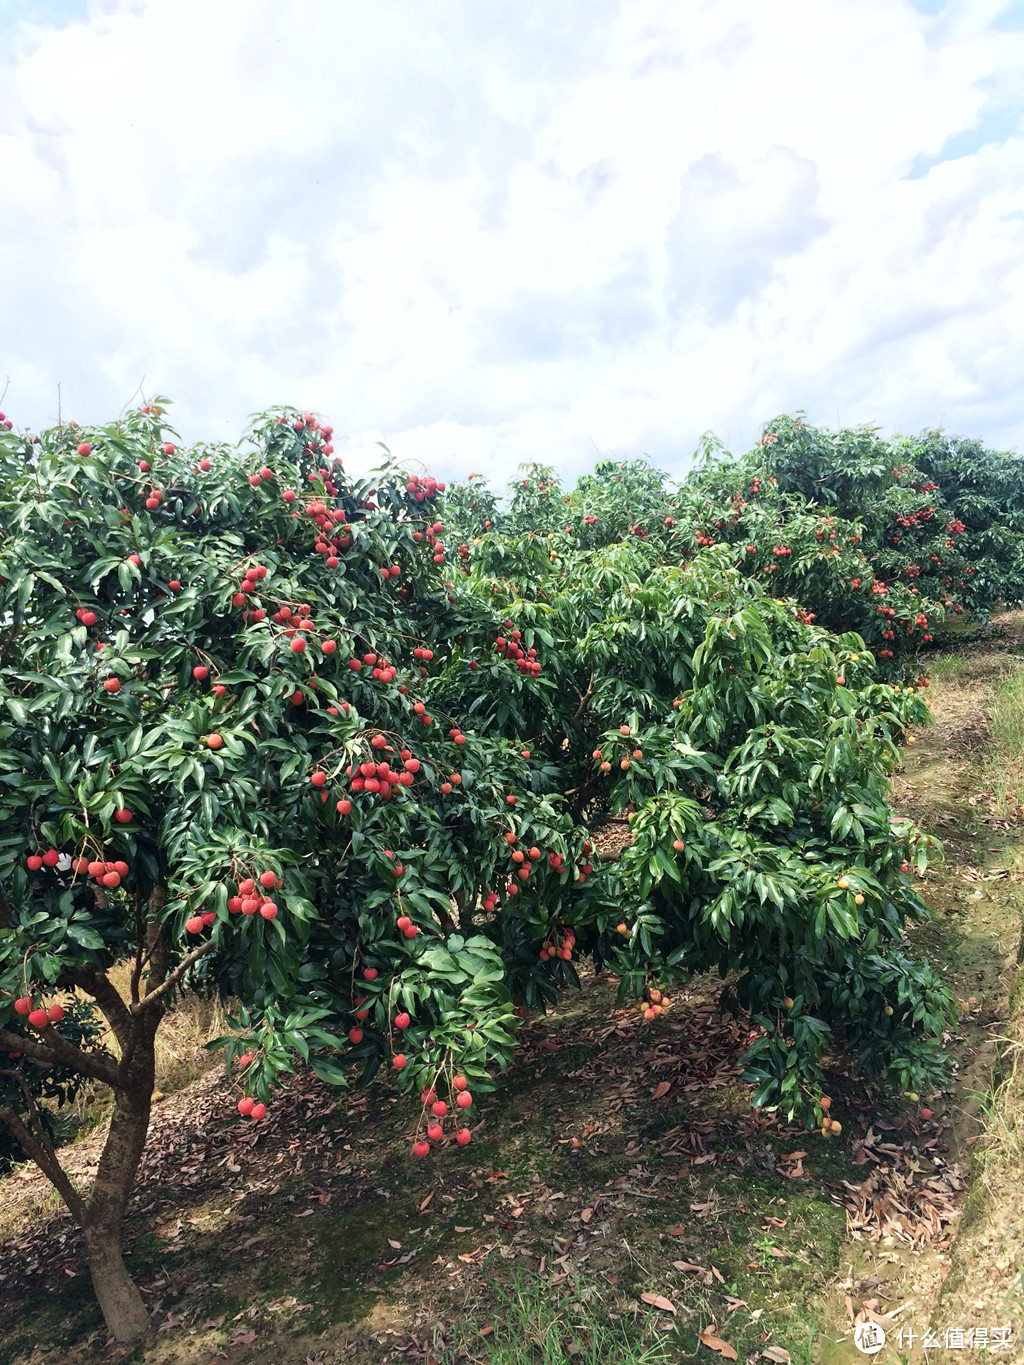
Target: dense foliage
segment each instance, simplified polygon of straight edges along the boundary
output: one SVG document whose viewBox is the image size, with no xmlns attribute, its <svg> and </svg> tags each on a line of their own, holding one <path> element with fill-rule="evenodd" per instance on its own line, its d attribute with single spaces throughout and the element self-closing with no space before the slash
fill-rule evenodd
<svg viewBox="0 0 1024 1365">
<path fill-rule="evenodd" d="M 555 554 L 637 539 L 654 544 L 666 562 L 683 562 L 716 543 L 731 547 L 738 570 L 762 583 L 773 596 L 795 599 L 810 619 L 836 632 L 855 630 L 875 655 L 882 676 L 912 680 L 938 623 L 965 612 L 983 615 L 996 604 L 1019 605 L 1024 598 L 1024 461 L 933 430 L 916 438 L 880 439 L 870 428 L 830 432 L 808 425 L 799 414 L 767 423 L 758 445 L 744 456 L 733 458 L 710 434 L 703 439 L 694 471 L 678 488 L 645 462 L 604 460 L 570 490 L 563 490 L 552 468 L 528 465 L 504 506 L 485 501 L 475 477 L 449 492 L 451 530 L 464 541 L 463 560 L 494 554 L 487 537 L 492 528 L 507 536 L 549 533 Z"/>
<path fill-rule="evenodd" d="M 259 1120 L 286 1071 L 303 1062 L 332 1084 L 388 1069 L 414 1101 L 416 1154 L 448 1139 L 470 1142 L 475 1106 L 513 1056 L 517 1008 L 552 1002 L 584 958 L 611 970 L 648 1019 L 666 1009 L 676 984 L 709 969 L 728 977 L 724 1005 L 749 1012 L 752 1100 L 832 1132 L 835 1119 L 821 1103 L 824 1056 L 845 1047 L 867 1072 L 919 1090 L 941 1075 L 940 1031 L 953 1015 L 948 988 L 909 951 L 904 927 L 928 913 L 913 885 L 935 842 L 890 812 L 886 781 L 909 729 L 929 716 L 917 690 L 878 673 L 928 639 L 935 614 L 1020 595 L 1017 464 L 986 453 L 972 487 L 969 448 L 925 439 L 896 456 L 868 432 L 828 436 L 781 418 L 748 457 L 727 461 L 710 441 L 696 475 L 675 489 L 645 464 L 604 462 L 566 494 L 552 469 L 532 468 L 504 505 L 475 478 L 454 489 L 388 463 L 369 480 L 351 480 L 333 454 L 332 430 L 313 415 L 278 409 L 259 418 L 241 446 L 180 446 L 159 401 L 104 429 L 58 428 L 35 440 L 0 431 L 0 1048 L 0 1118 L 55 1182 L 84 1228 L 100 1302 L 119 1336 L 141 1331 L 139 1308 L 105 1278 L 146 1132 L 158 1021 L 181 989 L 216 990 L 240 1003 L 224 1048 L 246 1120 Z M 87 1078 L 111 1085 L 117 1103 L 97 1190 L 86 1200 L 62 1184 L 40 1101 Z M 619 863 L 601 864 L 588 824 L 627 811 L 636 837 Z M 106 973 L 119 960 L 133 964 L 125 999 Z M 103 1048 L 96 1010 L 118 1045 Z"/>
</svg>

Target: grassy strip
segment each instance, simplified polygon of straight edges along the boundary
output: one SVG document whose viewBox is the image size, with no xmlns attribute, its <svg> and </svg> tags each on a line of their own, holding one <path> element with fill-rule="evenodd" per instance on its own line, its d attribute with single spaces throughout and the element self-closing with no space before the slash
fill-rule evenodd
<svg viewBox="0 0 1024 1365">
<path fill-rule="evenodd" d="M 970 1192 L 952 1254 L 950 1270 L 932 1320 L 941 1331 L 949 1327 L 988 1328 L 1011 1326 L 1013 1345 L 1008 1358 L 1019 1359 L 1024 1351 L 1024 1215 L 1021 1208 L 1021 1190 L 1024 1185 L 1024 894 L 1015 888 L 1010 900 L 1017 917 L 1016 943 L 1006 942 L 1009 1009 L 1005 1021 L 995 1025 L 996 1053 L 989 1085 L 979 1101 L 982 1132 L 973 1149 Z M 1024 666 L 1015 667 L 995 683 L 996 700 L 990 712 L 991 754 L 981 783 L 997 795 L 1002 815 L 1011 820 L 1024 794 Z M 1024 878 L 1024 836 L 1017 830 L 1011 860 L 1015 881 Z M 966 1350 L 963 1359 L 989 1359 L 988 1353 Z"/>
<path fill-rule="evenodd" d="M 992 786 L 1002 804 L 1011 810 L 1019 804 L 1024 793 L 1024 666 L 1007 675 L 997 687 L 996 703 L 991 714 L 991 731 L 994 752 L 992 758 Z"/>
<path fill-rule="evenodd" d="M 622 1316 L 607 1301 L 609 1292 L 596 1281 L 577 1282 L 569 1295 L 555 1300 L 545 1280 L 518 1270 L 507 1283 L 488 1282 L 491 1320 L 480 1328 L 461 1322 L 450 1332 L 439 1332 L 434 1340 L 441 1365 L 562 1365 L 568 1360 L 577 1365 L 677 1365 L 678 1351 L 664 1339 L 643 1342 L 643 1324 Z"/>
</svg>

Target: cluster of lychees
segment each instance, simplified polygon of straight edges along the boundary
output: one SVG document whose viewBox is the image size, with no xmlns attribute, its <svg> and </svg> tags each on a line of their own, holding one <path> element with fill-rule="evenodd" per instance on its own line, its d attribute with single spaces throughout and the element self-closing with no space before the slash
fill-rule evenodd
<svg viewBox="0 0 1024 1365">
<path fill-rule="evenodd" d="M 439 1098 L 434 1086 L 426 1088 L 420 1093 L 425 1112 L 429 1106 L 430 1116 L 427 1122 L 425 1137 L 419 1137 L 414 1141 L 413 1150 L 417 1157 L 426 1157 L 431 1149 L 431 1143 L 440 1142 L 444 1137 L 445 1120 L 449 1117 L 457 1122 L 458 1112 L 467 1110 L 473 1102 L 466 1077 L 457 1073 L 452 1079 L 448 1102 Z M 467 1126 L 456 1128 L 453 1134 L 457 1145 L 466 1146 L 471 1141 L 471 1131 Z"/>
<path fill-rule="evenodd" d="M 511 858 L 513 865 L 510 875 L 518 876 L 519 880 L 524 882 L 529 879 L 535 863 L 541 859 L 542 853 L 539 847 L 533 845 L 527 850 L 515 847 L 518 841 L 514 833 L 510 832 L 504 837 L 511 850 Z"/>
<path fill-rule="evenodd" d="M 129 871 L 129 864 L 123 860 L 91 860 L 84 857 L 79 857 L 72 861 L 72 870 L 81 875 L 88 874 L 98 884 L 107 889 L 116 889 Z"/>
<path fill-rule="evenodd" d="M 421 543 L 425 540 L 432 551 L 434 563 L 439 565 L 445 562 L 445 542 L 440 538 L 444 528 L 442 522 L 436 520 L 422 532 L 418 530 L 413 532 L 413 538 L 417 543 Z"/>
<path fill-rule="evenodd" d="M 352 534 L 347 524 L 345 510 L 330 506 L 317 496 L 304 505 L 304 512 L 313 522 L 317 529 L 314 544 L 315 552 L 323 556 L 327 568 L 336 569 L 340 562 L 340 553 L 349 549 L 352 544 Z M 330 479 L 325 479 L 325 492 L 334 497 L 337 491 Z M 293 490 L 285 490 L 284 501 L 293 501 L 295 497 Z M 293 511 L 292 516 L 297 519 L 301 516 L 298 511 Z"/>
<path fill-rule="evenodd" d="M 258 877 L 247 877 L 238 882 L 236 893 L 228 898 L 227 905 L 229 912 L 252 916 L 258 914 L 267 921 L 276 918 L 280 907 L 264 893 L 278 890 L 283 886 L 283 878 L 270 869 L 259 872 Z M 210 912 L 202 912 L 186 922 L 186 929 L 191 933 L 196 933 L 213 923 L 216 916 Z"/>
<path fill-rule="evenodd" d="M 645 989 L 643 998 L 637 1003 L 637 1009 L 642 1015 L 645 1020 L 653 1020 L 667 1010 L 671 1004 L 669 997 L 662 992 L 658 987 L 649 985 Z"/>
<path fill-rule="evenodd" d="M 58 1003 L 47 1008 L 42 1005 L 34 1006 L 31 998 L 26 996 L 15 1000 L 14 1007 L 15 1012 L 22 1017 L 26 1017 L 30 1025 L 35 1028 L 41 1030 L 52 1024 L 56 1024 L 62 1021 L 64 1017 L 64 1010 Z M 9 1054 L 12 1058 L 21 1054 Z"/>
<path fill-rule="evenodd" d="M 123 860 L 101 860 L 78 856 L 70 861 L 71 870 L 78 875 L 89 875 L 100 886 L 110 889 L 116 889 L 129 871 L 129 864 Z M 28 869 L 34 872 L 43 869 L 56 869 L 61 856 L 57 850 L 50 848 L 44 852 L 28 855 L 26 862 Z M 121 823 L 127 823 L 133 818 L 132 811 L 121 810 L 114 813 Z"/>
<path fill-rule="evenodd" d="M 247 608 L 247 598 L 259 590 L 259 583 L 267 577 L 268 571 L 264 564 L 249 565 L 241 579 L 238 590 L 232 595 L 232 605 L 240 609 L 245 608 L 243 619 L 247 622 L 257 622 L 266 618 L 266 608 L 259 607 Z"/>
<path fill-rule="evenodd" d="M 618 759 L 618 765 L 621 771 L 628 771 L 634 761 L 639 762 L 644 758 L 642 749 L 632 747 L 630 743 L 620 744 L 621 754 Z M 603 749 L 599 748 L 593 751 L 592 757 L 599 762 L 599 770 L 606 774 L 612 771 L 612 761 L 605 757 Z M 626 738 L 630 735 L 630 726 L 624 725 L 620 727 L 620 734 Z"/>
<path fill-rule="evenodd" d="M 433 499 L 438 492 L 444 492 L 446 486 L 444 482 L 439 482 L 430 477 L 421 478 L 419 475 L 412 474 L 407 482 L 406 491 L 412 494 L 417 502 L 421 503 Z"/>
<path fill-rule="evenodd" d="M 251 1096 L 243 1096 L 237 1103 L 238 1112 L 244 1117 L 248 1117 L 257 1121 L 266 1117 L 267 1109 L 265 1104 Z M 238 1064 L 240 1071 L 244 1071 L 254 1060 L 254 1054 L 247 1052 L 239 1058 Z"/>
<path fill-rule="evenodd" d="M 393 769 L 386 758 L 379 761 L 367 760 L 358 764 L 348 764 L 344 774 L 350 779 L 349 790 L 351 795 L 376 796 L 385 801 L 392 799 L 398 787 L 411 787 L 421 766 L 420 760 L 412 756 L 412 751 L 407 748 L 400 750 L 401 770 Z M 379 752 L 394 753 L 394 749 L 383 734 L 375 734 L 370 741 L 371 748 Z M 311 776 L 311 783 L 317 787 L 324 787 L 329 779 L 323 770 L 317 770 Z M 348 815 L 353 807 L 349 797 L 344 797 L 337 802 L 338 813 Z"/>
<path fill-rule="evenodd" d="M 374 681 L 391 682 L 397 677 L 397 668 L 383 656 L 371 651 L 364 654 L 361 660 L 357 657 L 351 658 L 348 662 L 349 669 L 354 673 L 360 673 L 364 666 L 371 668 L 371 676 Z M 421 704 L 421 713 L 426 710 Z"/>
<path fill-rule="evenodd" d="M 521 631 L 513 628 L 513 622 L 505 621 L 502 628 L 509 631 L 508 636 L 498 635 L 495 640 L 495 651 L 515 663 L 521 673 L 537 677 L 541 671 L 541 665 L 536 656 L 537 652 L 535 647 L 524 650 L 521 645 Z"/>
<path fill-rule="evenodd" d="M 550 933 L 539 951 L 539 959 L 543 962 L 558 959 L 565 961 L 571 960 L 576 940 L 575 932 L 570 928 L 560 934 L 557 930 Z"/>
<path fill-rule="evenodd" d="M 44 867 L 49 868 L 56 867 L 59 861 L 60 855 L 57 850 L 50 848 L 42 854 L 34 854 L 28 855 L 26 862 L 30 871 L 37 871 Z"/>
</svg>

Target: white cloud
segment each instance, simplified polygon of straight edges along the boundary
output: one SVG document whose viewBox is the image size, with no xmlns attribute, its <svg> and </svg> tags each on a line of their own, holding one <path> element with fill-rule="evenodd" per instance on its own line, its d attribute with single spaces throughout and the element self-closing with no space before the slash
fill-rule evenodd
<svg viewBox="0 0 1024 1365">
<path fill-rule="evenodd" d="M 737 450 L 752 443 L 763 420 L 801 407 L 822 424 L 870 422 L 907 433 L 938 424 L 1002 447 L 1024 448 L 1020 312 L 1024 303 L 1024 135 L 1017 133 L 906 178 L 997 111 L 1020 110 L 1024 39 L 999 0 L 953 0 L 935 17 L 902 0 L 787 0 L 756 8 L 740 0 L 579 0 L 485 8 L 466 0 L 383 0 L 377 7 L 277 0 L 93 0 L 86 18 L 54 27 L 12 21 L 0 55 L 0 257 L 7 265 L 0 303 L 0 372 L 12 380 L 3 408 L 36 429 L 55 420 L 58 383 L 65 417 L 109 421 L 138 388 L 169 394 L 186 439 L 234 439 L 251 411 L 287 400 L 329 415 L 354 466 L 369 467 L 383 439 L 397 456 L 449 475 L 478 469 L 500 483 L 531 458 L 579 472 L 601 451 L 641 455 L 678 472 L 709 427 Z"/>
</svg>

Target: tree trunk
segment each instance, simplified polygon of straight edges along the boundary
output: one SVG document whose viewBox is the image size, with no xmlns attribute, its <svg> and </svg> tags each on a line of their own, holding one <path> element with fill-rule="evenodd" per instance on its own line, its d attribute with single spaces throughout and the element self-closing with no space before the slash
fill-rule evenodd
<svg viewBox="0 0 1024 1365">
<path fill-rule="evenodd" d="M 155 1036 L 165 1012 L 165 997 L 191 963 L 206 951 L 206 945 L 188 957 L 171 973 L 169 945 L 159 916 L 167 893 L 158 885 L 150 895 L 145 944 L 140 940 L 130 1003 L 123 1001 L 105 974 L 85 968 L 64 985 L 79 985 L 96 999 L 118 1042 L 120 1060 L 81 1053 L 66 1044 L 49 1028 L 43 1032 L 41 1049 L 31 1039 L 23 1043 L 33 1056 L 40 1054 L 48 1065 L 63 1063 L 112 1087 L 115 1106 L 92 1188 L 87 1198 L 76 1189 L 61 1166 L 28 1088 L 24 1087 L 28 1118 L 24 1118 L 10 1106 L 0 1107 L 0 1123 L 9 1130 L 58 1191 L 83 1234 L 86 1256 L 96 1296 L 110 1331 L 119 1342 L 132 1343 L 149 1333 L 151 1322 L 144 1302 L 123 1261 L 123 1224 L 147 1138 L 155 1077 Z M 151 990 L 143 1001 L 138 998 L 144 945 L 148 954 Z M 18 1038 L 4 1039 L 5 1046 L 19 1046 Z M 0 896 L 0 925 L 7 909 Z"/>
<path fill-rule="evenodd" d="M 84 1230 L 87 1261 L 96 1296 L 108 1328 L 119 1343 L 132 1343 L 146 1335 L 150 1329 L 149 1315 L 139 1290 L 129 1275 L 123 1261 L 120 1225 L 108 1228 L 98 1224 Z"/>
<path fill-rule="evenodd" d="M 124 1266 L 122 1252 L 123 1223 L 148 1134 L 154 1079 L 154 1039 L 162 1008 L 143 1018 L 133 1018 L 115 1097 L 115 1107 L 82 1224 L 90 1271 L 98 1300 L 109 1329 L 119 1342 L 133 1342 L 150 1330 L 149 1316 L 140 1294 Z"/>
</svg>

